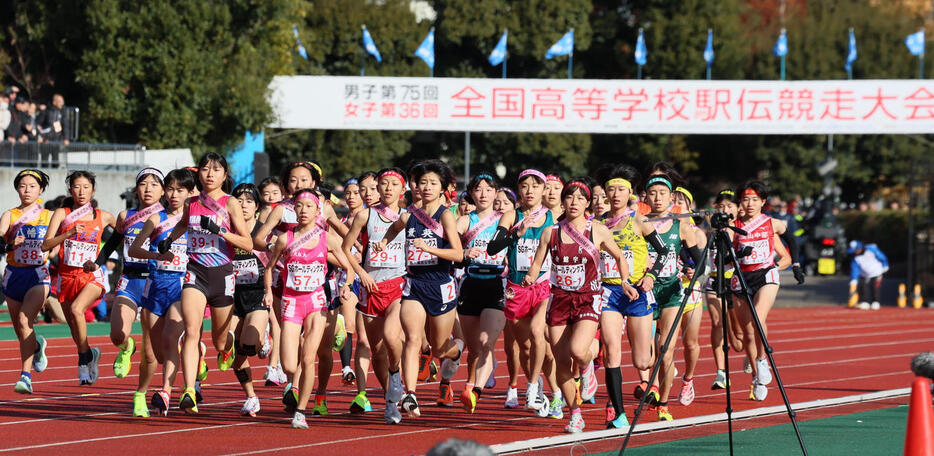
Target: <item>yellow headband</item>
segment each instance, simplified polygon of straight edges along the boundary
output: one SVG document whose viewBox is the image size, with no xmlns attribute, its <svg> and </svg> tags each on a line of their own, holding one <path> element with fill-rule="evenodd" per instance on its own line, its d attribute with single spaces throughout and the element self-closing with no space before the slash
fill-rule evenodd
<svg viewBox="0 0 934 456">
<path fill-rule="evenodd" d="M 314 168 L 318 172 L 321 177 L 322 181 L 324 177 L 322 170 L 320 167 L 320 166 L 313 162 L 309 161 L 308 164 Z"/>
<path fill-rule="evenodd" d="M 632 190 L 632 184 L 628 180 L 621 178 L 614 178 L 607 181 L 606 184 L 607 187 L 611 186 L 618 185 L 625 187 Z"/>
<path fill-rule="evenodd" d="M 31 176 L 35 178 L 41 183 L 42 179 L 40 175 L 36 172 L 31 170 L 24 170 L 19 173 L 19 176 L 27 176 L 25 175 Z"/>
<path fill-rule="evenodd" d="M 338 205 L 340 204 L 340 199 L 336 197 L 336 196 L 332 194 L 330 197 L 331 204 Z"/>
<path fill-rule="evenodd" d="M 689 203 L 693 203 L 693 195 L 686 189 L 682 187 L 678 187 L 674 190 L 683 194 L 688 198 L 689 202 Z"/>
</svg>

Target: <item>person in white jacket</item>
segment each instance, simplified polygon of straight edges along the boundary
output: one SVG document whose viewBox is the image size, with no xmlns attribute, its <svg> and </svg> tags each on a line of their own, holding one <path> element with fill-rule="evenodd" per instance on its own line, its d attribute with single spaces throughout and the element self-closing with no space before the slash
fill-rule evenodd
<svg viewBox="0 0 934 456">
<path fill-rule="evenodd" d="M 865 310 L 869 309 L 876 310 L 880 309 L 879 290 L 881 286 L 882 275 L 889 270 L 889 262 L 885 254 L 880 250 L 876 244 L 864 244 L 857 240 L 851 240 L 848 247 L 848 254 L 853 256 L 850 264 L 851 276 L 850 284 L 859 284 L 860 301 L 858 308 Z"/>
</svg>

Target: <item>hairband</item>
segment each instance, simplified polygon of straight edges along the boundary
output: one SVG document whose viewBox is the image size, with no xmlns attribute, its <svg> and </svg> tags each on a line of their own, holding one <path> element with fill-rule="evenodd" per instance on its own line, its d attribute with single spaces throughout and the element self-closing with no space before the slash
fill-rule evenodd
<svg viewBox="0 0 934 456">
<path fill-rule="evenodd" d="M 585 192 L 587 199 L 591 198 L 591 191 L 589 187 L 585 184 L 577 181 L 573 181 L 567 185 L 566 189 L 569 190 L 573 187 L 579 188 Z"/>
<path fill-rule="evenodd" d="M 314 192 L 305 190 L 307 191 L 301 191 L 294 195 L 293 200 L 296 201 L 300 199 L 310 199 L 314 201 L 316 205 L 320 205 L 320 201 L 318 197 Z"/>
<path fill-rule="evenodd" d="M 385 177 L 395 177 L 400 180 L 403 187 L 405 186 L 406 180 L 403 175 L 396 171 L 392 170 L 386 170 L 378 176 L 378 181 L 383 179 Z"/>
<path fill-rule="evenodd" d="M 153 168 L 145 168 L 139 172 L 136 178 L 136 181 L 139 182 L 144 176 L 149 175 L 153 175 L 157 177 L 160 183 L 164 180 L 164 176 L 160 170 Z"/>
<path fill-rule="evenodd" d="M 557 176 L 552 174 L 548 174 L 546 177 L 545 181 L 548 182 L 557 182 L 563 186 L 564 186 L 564 182 L 562 181 L 560 177 Z"/>
<path fill-rule="evenodd" d="M 355 185 L 359 186 L 359 183 L 357 179 L 355 178 L 351 178 L 346 182 L 344 186 L 345 188 L 351 185 Z"/>
<path fill-rule="evenodd" d="M 727 195 L 731 197 L 735 196 L 735 194 L 732 190 L 728 189 L 725 189 L 721 191 L 720 190 L 719 195 Z"/>
<path fill-rule="evenodd" d="M 688 190 L 680 186 L 675 189 L 676 192 L 679 192 L 683 194 L 688 199 L 689 203 L 693 203 L 694 198 L 693 197 L 693 196 Z"/>
<path fill-rule="evenodd" d="M 761 195 L 754 189 L 750 187 L 747 188 L 742 191 L 742 196 L 755 196 L 760 198 L 761 200 Z"/>
<path fill-rule="evenodd" d="M 531 175 L 539 178 L 542 182 L 546 182 L 546 176 L 541 172 L 537 170 L 533 169 L 526 169 L 519 174 L 518 179 L 521 180 L 525 177 Z"/>
<path fill-rule="evenodd" d="M 606 184 L 607 187 L 612 186 L 622 186 L 631 190 L 633 188 L 631 183 L 629 180 L 621 178 L 614 178 L 607 181 Z"/>
<path fill-rule="evenodd" d="M 515 194 L 510 188 L 506 187 L 502 187 L 501 190 L 508 194 L 508 195 L 512 197 L 513 200 L 517 200 L 518 199 Z"/>
<path fill-rule="evenodd" d="M 661 184 L 666 186 L 671 192 L 673 188 L 670 180 L 665 177 L 657 175 L 648 180 L 645 187 L 647 189 L 653 185 L 657 184 Z"/>
<path fill-rule="evenodd" d="M 310 169 L 312 168 L 318 172 L 319 176 L 323 179 L 323 174 L 322 170 L 316 163 L 309 161 L 301 161 L 297 162 L 293 162 L 293 166 L 301 166 L 306 167 Z"/>
<path fill-rule="evenodd" d="M 31 176 L 35 178 L 40 182 L 44 181 L 43 180 L 39 173 L 33 170 L 22 170 L 17 176 L 17 177 L 28 176 L 26 175 Z"/>
<path fill-rule="evenodd" d="M 475 177 L 474 180 L 477 181 L 484 179 L 491 181 L 494 181 L 494 179 L 491 175 L 487 174 L 480 174 Z"/>
</svg>

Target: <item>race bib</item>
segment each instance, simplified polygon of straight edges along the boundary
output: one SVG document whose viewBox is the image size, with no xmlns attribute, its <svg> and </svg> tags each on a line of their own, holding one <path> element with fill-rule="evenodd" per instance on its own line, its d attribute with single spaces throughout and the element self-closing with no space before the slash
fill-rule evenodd
<svg viewBox="0 0 934 456">
<path fill-rule="evenodd" d="M 578 290 L 584 285 L 585 279 L 585 266 L 582 264 L 578 265 L 553 265 L 552 283 L 562 289 L 569 291 L 574 291 Z"/>
<path fill-rule="evenodd" d="M 117 291 L 125 291 L 129 283 L 129 281 L 126 277 L 122 277 L 118 280 L 117 287 Z"/>
<path fill-rule="evenodd" d="M 606 251 L 601 251 L 601 254 L 603 262 L 602 277 L 608 279 L 621 278 L 618 262 Z M 632 250 L 622 250 L 623 257 L 625 258 L 630 274 L 634 271 L 633 267 L 634 261 L 634 256 Z"/>
<path fill-rule="evenodd" d="M 445 303 L 449 303 L 453 301 L 457 298 L 456 289 L 456 281 L 452 280 L 440 286 L 442 302 Z"/>
<path fill-rule="evenodd" d="M 193 230 L 188 232 L 188 251 L 192 253 L 210 254 L 219 253 L 219 235 L 215 235 L 209 232 L 197 230 Z"/>
<path fill-rule="evenodd" d="M 751 246 L 752 250 L 750 254 L 739 259 L 739 263 L 745 265 L 756 265 L 772 261 L 771 250 L 769 247 L 769 240 L 767 239 L 753 241 L 743 242 L 743 246 Z"/>
<path fill-rule="evenodd" d="M 88 261 L 92 261 L 96 260 L 98 244 L 93 243 L 83 242 L 66 239 L 64 242 L 64 257 L 66 265 L 72 267 L 83 267 L 84 263 Z"/>
<path fill-rule="evenodd" d="M 522 272 L 528 271 L 530 268 L 539 244 L 539 240 L 530 238 L 520 238 L 517 242 L 517 259 L 516 270 Z M 541 270 L 545 270 L 544 264 Z"/>
<path fill-rule="evenodd" d="M 659 275 L 659 278 L 676 276 L 677 266 L 676 257 L 674 252 L 669 251 L 664 260 L 664 265 Z M 649 263 L 653 265 L 657 259 L 657 252 L 648 252 Z"/>
<path fill-rule="evenodd" d="M 376 243 L 370 242 L 367 252 L 367 266 L 373 268 L 387 268 L 400 267 L 404 266 L 404 246 L 403 241 L 399 240 L 387 244 L 386 248 L 378 252 L 373 247 Z"/>
<path fill-rule="evenodd" d="M 195 274 L 190 271 L 186 271 L 185 276 L 184 274 L 183 284 L 192 285 L 196 283 L 196 278 Z"/>
<path fill-rule="evenodd" d="M 31 239 L 30 240 L 26 240 L 15 250 L 14 255 L 15 259 L 20 263 L 28 265 L 39 265 L 45 263 L 45 256 L 41 249 L 42 239 Z"/>
<path fill-rule="evenodd" d="M 259 267 L 256 258 L 250 258 L 242 260 L 233 260 L 233 268 L 236 284 L 255 284 L 259 277 Z"/>
<path fill-rule="evenodd" d="M 294 291 L 305 292 L 313 291 L 323 286 L 325 281 L 325 268 L 323 264 L 319 263 L 308 264 L 294 263 L 289 263 L 287 266 L 287 277 L 286 286 Z"/>
<path fill-rule="evenodd" d="M 424 266 L 437 265 L 439 261 L 437 257 L 414 246 L 414 240 L 408 240 L 407 245 L 407 264 L 410 266 Z M 437 248 L 437 239 L 433 238 L 427 238 L 423 239 L 428 247 Z"/>
<path fill-rule="evenodd" d="M 187 270 L 188 259 L 187 252 L 187 243 L 183 242 L 182 243 L 174 242 L 170 247 L 170 251 L 174 256 L 172 261 L 157 261 L 157 269 L 159 270 L 175 272 L 183 272 Z"/>
<path fill-rule="evenodd" d="M 225 276 L 225 295 L 233 297 L 235 289 L 235 278 L 233 273 L 229 275 Z"/>
<path fill-rule="evenodd" d="M 146 264 L 148 260 L 143 259 L 130 256 L 129 254 L 129 250 L 136 238 L 136 236 L 128 236 L 124 238 L 124 263 Z M 149 239 L 146 239 L 141 247 L 145 250 L 150 250 L 150 243 Z"/>
<path fill-rule="evenodd" d="M 498 266 L 504 263 L 506 256 L 506 249 L 502 250 L 494 256 L 490 256 L 487 251 L 487 249 L 490 239 L 486 238 L 476 239 L 473 244 L 473 248 L 478 248 L 482 250 L 481 255 L 473 259 L 473 264 L 486 265 L 493 265 Z"/>
</svg>

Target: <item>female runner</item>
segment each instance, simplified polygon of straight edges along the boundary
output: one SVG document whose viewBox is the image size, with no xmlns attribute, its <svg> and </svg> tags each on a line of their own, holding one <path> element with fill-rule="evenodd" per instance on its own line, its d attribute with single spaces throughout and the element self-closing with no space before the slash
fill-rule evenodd
<svg viewBox="0 0 934 456">
<path fill-rule="evenodd" d="M 562 200 L 561 195 L 564 187 L 564 183 L 560 176 L 555 172 L 549 172 L 546 176 L 543 193 L 542 202 L 552 213 L 553 220 L 559 220 L 563 212 Z"/>
<path fill-rule="evenodd" d="M 115 222 L 113 215 L 108 212 L 93 208 L 92 201 L 95 188 L 95 175 L 87 171 L 72 171 L 66 179 L 71 197 L 63 201 L 63 207 L 53 213 L 46 235 L 41 247 L 43 251 L 49 251 L 60 245 L 58 275 L 58 295 L 78 351 L 78 375 L 80 384 L 94 384 L 99 377 L 100 349 L 88 345 L 85 312 L 105 291 L 103 274 L 99 267 L 106 259 L 100 259 L 98 255 L 105 226 L 113 229 Z M 95 257 L 101 263 L 95 264 Z"/>
<path fill-rule="evenodd" d="M 3 235 L 1 252 L 7 252 L 7 265 L 4 272 L 2 288 L 19 343 L 22 367 L 19 379 L 14 386 L 14 391 L 23 394 L 33 394 L 30 369 L 39 374 L 46 369 L 48 362 L 45 351 L 47 346 L 46 338 L 34 333 L 33 324 L 49 293 L 50 281 L 48 257 L 40 248 L 49 226 L 52 212 L 43 208 L 40 197 L 49 184 L 49 176 L 37 169 L 24 169 L 17 174 L 13 183 L 20 200 L 20 205 L 4 212 L 0 220 L 0 231 Z"/>
<path fill-rule="evenodd" d="M 520 363 L 520 350 L 510 326 L 507 325 L 503 330 L 508 376 L 507 393 L 504 407 L 514 409 L 518 407 L 518 392 L 517 388 L 519 367 Z M 515 193 L 510 189 L 506 187 L 500 188 L 494 201 L 493 210 L 505 214 L 516 210 L 516 203 L 517 199 Z M 491 375 L 485 388 L 492 388 L 495 384 L 495 375 Z"/>
<path fill-rule="evenodd" d="M 339 318 L 342 318 L 346 336 L 343 346 L 339 352 L 342 369 L 342 380 L 345 385 L 354 385 L 357 376 L 351 364 L 353 345 L 353 336 L 356 332 L 356 325 L 357 321 L 355 308 L 358 302 L 357 294 L 359 290 L 359 282 L 355 281 L 352 285 L 352 295 L 347 299 L 340 299 L 340 305 Z M 349 229 L 353 219 L 364 207 L 364 203 L 359 182 L 355 177 L 344 183 L 344 199 L 348 207 L 348 214 L 341 218 L 341 223 Z M 351 251 L 351 255 L 360 256 L 355 246 Z M 343 281 L 343 276 L 338 276 L 338 282 Z M 362 379 L 366 379 L 365 372 Z M 365 382 L 362 390 L 365 391 Z M 369 363 L 367 357 L 367 369 Z"/>
<path fill-rule="evenodd" d="M 569 433 L 581 433 L 585 426 L 578 401 L 579 391 L 574 381 L 575 365 L 580 371 L 592 361 L 591 343 L 596 336 L 604 292 L 600 282 L 601 249 L 607 252 L 618 263 L 621 280 L 628 280 L 629 271 L 621 251 L 606 227 L 587 220 L 586 212 L 592 201 L 592 191 L 580 178 L 569 182 L 561 193 L 565 219 L 555 226 L 543 229 L 533 263 L 523 279 L 523 285 L 528 286 L 534 283 L 541 267 L 549 255 L 552 260 L 552 297 L 547 312 L 548 331 L 556 363 L 556 375 L 571 412 L 569 424 L 564 430 Z M 637 299 L 639 294 L 632 286 L 623 285 L 624 292 L 631 301 Z"/>
<path fill-rule="evenodd" d="M 685 365 L 685 371 L 682 378 L 682 387 L 677 400 L 686 407 L 693 402 L 695 395 L 693 379 L 698 359 L 700 355 L 700 348 L 698 340 L 703 311 L 702 306 L 703 302 L 702 283 L 700 277 L 695 283 L 693 289 L 689 289 L 690 283 L 696 269 L 695 265 L 684 264 L 682 269 L 681 280 L 685 293 L 689 295 L 681 319 L 682 342 Z M 686 189 L 680 186 L 675 189 L 673 201 L 675 205 L 682 208 L 685 213 L 693 212 L 694 208 L 693 195 Z M 684 221 L 689 224 L 699 251 L 706 246 L 707 239 L 705 233 L 693 223 L 692 218 L 688 218 Z M 704 271 L 698 270 L 697 274 L 704 275 Z M 709 262 L 705 266 L 705 270 L 709 268 Z"/>
</svg>

